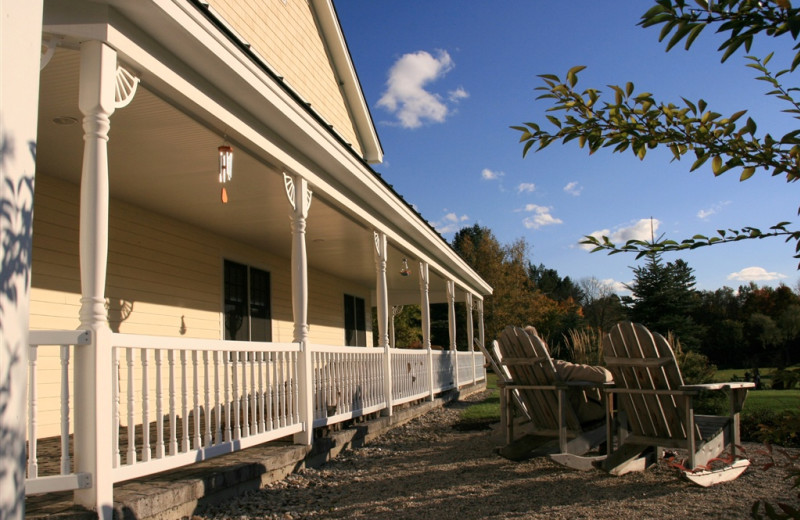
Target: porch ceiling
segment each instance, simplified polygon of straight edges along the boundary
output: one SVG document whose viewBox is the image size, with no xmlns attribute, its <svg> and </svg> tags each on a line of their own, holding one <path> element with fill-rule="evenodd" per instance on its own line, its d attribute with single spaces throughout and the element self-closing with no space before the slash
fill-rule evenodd
<svg viewBox="0 0 800 520">
<path fill-rule="evenodd" d="M 217 170 L 217 149 L 224 137 L 199 120 L 188 115 L 141 84 L 131 103 L 112 114 L 108 148 L 111 197 L 285 257 L 291 253 L 291 232 L 289 224 L 289 205 L 280 171 L 248 151 L 242 143 L 229 141 L 234 148 L 233 179 L 227 186 L 229 203 L 221 204 Z M 83 144 L 82 116 L 78 107 L 79 52 L 60 47 L 41 74 L 37 160 L 37 172 L 80 184 Z M 352 216 L 316 191 L 309 212 L 307 231 L 308 264 L 310 268 L 370 287 L 375 287 L 372 230 L 356 222 Z M 413 255 L 390 246 L 388 276 L 389 291 L 407 295 L 418 292 L 418 276 Z M 444 301 L 445 281 L 431 272 L 431 301 Z M 399 271 L 404 256 L 409 260 L 413 276 L 403 277 Z M 73 117 L 77 122 L 70 125 L 56 124 L 54 120 Z"/>
</svg>

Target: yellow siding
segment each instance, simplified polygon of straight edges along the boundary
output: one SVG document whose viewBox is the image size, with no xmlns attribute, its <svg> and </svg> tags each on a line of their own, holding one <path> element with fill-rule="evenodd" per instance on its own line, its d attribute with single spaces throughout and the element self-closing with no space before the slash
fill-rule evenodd
<svg viewBox="0 0 800 520">
<path fill-rule="evenodd" d="M 224 257 L 271 272 L 273 342 L 291 342 L 293 338 L 290 265 L 289 259 L 214 235 L 206 231 L 113 199 L 110 205 L 108 276 L 106 292 L 111 330 L 125 333 L 217 339 L 221 338 L 222 264 Z M 36 183 L 30 323 L 31 329 L 56 329 L 73 330 L 79 328 L 80 291 L 78 249 L 78 186 L 39 174 Z M 370 288 L 347 283 L 321 272 L 309 271 L 309 301 L 310 342 L 318 344 L 344 345 L 343 293 L 364 297 L 369 310 Z M 60 422 L 60 373 L 59 347 L 41 347 L 38 357 L 39 394 L 37 424 L 40 438 L 58 434 Z M 155 399 L 155 363 L 150 353 L 151 400 Z M 138 351 L 133 375 L 137 388 L 141 387 L 141 367 Z M 126 382 L 126 360 L 120 358 L 123 389 Z M 137 404 L 137 421 L 142 416 Z M 156 404 L 150 403 L 151 414 Z"/>
<path fill-rule="evenodd" d="M 293 88 L 362 155 L 360 144 L 341 89 L 319 29 L 313 11 L 307 0 L 210 0 L 209 3 L 242 38 L 246 40 L 257 53 Z"/>
</svg>

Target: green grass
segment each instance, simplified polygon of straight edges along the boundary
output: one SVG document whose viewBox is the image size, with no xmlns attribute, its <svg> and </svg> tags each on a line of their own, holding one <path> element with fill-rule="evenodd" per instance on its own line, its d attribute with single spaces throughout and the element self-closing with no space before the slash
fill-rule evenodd
<svg viewBox="0 0 800 520">
<path fill-rule="evenodd" d="M 792 411 L 796 412 L 800 411 L 800 390 L 761 390 L 748 392 L 743 411 L 743 413 L 750 413 L 764 410 L 779 413 L 786 411 Z"/>
<path fill-rule="evenodd" d="M 487 375 L 487 390 L 491 390 L 491 394 L 483 401 L 472 405 L 462 411 L 461 418 L 461 423 L 480 423 L 484 424 L 500 421 L 500 402 L 499 391 L 496 384 L 497 376 L 490 371 Z"/>
</svg>

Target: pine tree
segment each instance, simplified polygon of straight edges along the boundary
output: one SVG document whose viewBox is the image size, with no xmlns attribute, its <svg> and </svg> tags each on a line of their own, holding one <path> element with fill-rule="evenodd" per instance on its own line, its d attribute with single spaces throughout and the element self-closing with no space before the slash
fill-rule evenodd
<svg viewBox="0 0 800 520">
<path fill-rule="evenodd" d="M 630 318 L 634 321 L 641 323 L 653 330 L 665 335 L 671 332 L 679 339 L 684 347 L 690 350 L 696 350 L 700 343 L 701 329 L 690 316 L 699 303 L 698 296 L 694 288 L 696 282 L 693 270 L 685 261 L 679 259 L 674 262 L 663 263 L 660 254 L 650 254 L 645 265 L 634 268 L 634 281 L 629 287 L 634 297 L 627 299 L 630 306 Z"/>
</svg>

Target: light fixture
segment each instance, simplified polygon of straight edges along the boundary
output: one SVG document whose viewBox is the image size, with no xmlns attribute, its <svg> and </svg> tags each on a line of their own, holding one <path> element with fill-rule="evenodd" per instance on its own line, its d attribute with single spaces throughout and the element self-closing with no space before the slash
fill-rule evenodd
<svg viewBox="0 0 800 520">
<path fill-rule="evenodd" d="M 400 271 L 401 276 L 409 276 L 410 272 L 410 270 L 408 266 L 407 258 L 403 258 L 402 263 L 402 267 Z"/>
<path fill-rule="evenodd" d="M 57 125 L 65 125 L 67 126 L 76 124 L 79 120 L 77 118 L 70 116 L 60 116 L 53 118 L 52 122 Z"/>
<path fill-rule="evenodd" d="M 222 185 L 221 194 L 221 200 L 223 204 L 228 203 L 228 198 L 225 183 L 231 180 L 232 176 L 233 149 L 226 141 L 222 145 L 218 147 L 219 159 L 219 181 Z"/>
</svg>

